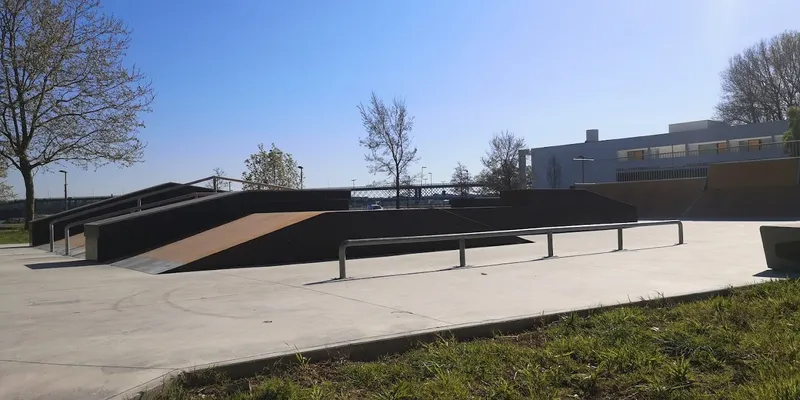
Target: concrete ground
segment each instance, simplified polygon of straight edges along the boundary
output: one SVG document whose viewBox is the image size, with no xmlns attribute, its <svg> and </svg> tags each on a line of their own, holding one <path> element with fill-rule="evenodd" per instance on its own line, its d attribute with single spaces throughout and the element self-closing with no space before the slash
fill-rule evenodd
<svg viewBox="0 0 800 400">
<path fill-rule="evenodd" d="M 161 275 L 151 275 L 110 266 L 96 265 L 26 247 L 0 247 L 0 399 L 108 399 L 150 381 L 155 382 L 172 369 L 291 352 L 299 349 L 436 328 L 619 303 L 662 294 L 667 296 L 748 284 L 775 276 L 766 269 L 757 222 L 686 222 L 686 245 L 676 246 L 675 226 L 642 228 L 626 231 L 624 252 L 609 252 L 616 247 L 616 231 L 557 235 L 554 243 L 556 258 L 541 260 L 547 249 L 542 237 L 531 237 L 537 243 L 467 250 L 467 263 L 475 267 L 447 271 L 459 261 L 456 251 L 348 261 L 348 272 L 355 280 L 329 281 L 338 274 L 337 262 Z"/>
</svg>

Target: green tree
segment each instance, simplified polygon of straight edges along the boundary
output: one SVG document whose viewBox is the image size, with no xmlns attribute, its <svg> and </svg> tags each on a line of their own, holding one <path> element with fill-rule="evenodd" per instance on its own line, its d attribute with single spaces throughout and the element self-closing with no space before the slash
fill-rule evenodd
<svg viewBox="0 0 800 400">
<path fill-rule="evenodd" d="M 273 143 L 269 151 L 266 151 L 263 144 L 258 144 L 258 152 L 250 156 L 245 162 L 245 171 L 242 175 L 243 180 L 265 184 L 270 186 L 243 184 L 243 190 L 255 190 L 273 188 L 277 189 L 284 188 L 298 189 L 300 185 L 299 169 L 291 154 L 284 152 L 278 148 Z"/>
<path fill-rule="evenodd" d="M 789 128 L 783 135 L 783 140 L 786 144 L 790 153 L 794 157 L 800 157 L 800 107 L 792 107 L 787 110 Z"/>
<path fill-rule="evenodd" d="M 394 182 L 396 194 L 395 204 L 396 208 L 400 208 L 400 188 L 404 177 L 407 173 L 409 165 L 418 160 L 417 155 L 417 148 L 413 146 L 411 134 L 415 117 L 409 115 L 404 101 L 395 98 L 389 106 L 372 92 L 369 104 L 359 104 L 358 108 L 367 136 L 358 142 L 369 151 L 364 157 L 368 164 L 368 170 L 372 173 L 386 173 Z"/>
<path fill-rule="evenodd" d="M 145 144 L 138 139 L 138 130 L 144 126 L 139 114 L 149 111 L 154 95 L 149 82 L 137 68 L 125 66 L 125 57 L 130 43 L 129 32 L 121 20 L 103 13 L 98 0 L 4 0 L 0 5 L 0 117 L 0 156 L 22 174 L 25 190 L 25 217 L 26 227 L 34 215 L 34 172 L 53 163 L 69 163 L 79 167 L 100 166 L 111 163 L 127 166 L 142 160 Z"/>
</svg>

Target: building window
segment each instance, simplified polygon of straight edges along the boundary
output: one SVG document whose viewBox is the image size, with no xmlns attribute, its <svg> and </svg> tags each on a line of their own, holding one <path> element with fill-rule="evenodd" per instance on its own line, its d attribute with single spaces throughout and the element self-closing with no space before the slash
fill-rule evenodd
<svg viewBox="0 0 800 400">
<path fill-rule="evenodd" d="M 748 151 L 759 151 L 761 148 L 761 144 L 762 140 L 760 139 L 752 139 L 747 141 Z"/>
<path fill-rule="evenodd" d="M 716 143 L 717 151 L 717 153 L 720 154 L 727 152 L 727 142 Z"/>
<path fill-rule="evenodd" d="M 627 160 L 644 160 L 644 150 L 636 150 L 632 151 L 628 151 L 627 154 Z"/>
</svg>

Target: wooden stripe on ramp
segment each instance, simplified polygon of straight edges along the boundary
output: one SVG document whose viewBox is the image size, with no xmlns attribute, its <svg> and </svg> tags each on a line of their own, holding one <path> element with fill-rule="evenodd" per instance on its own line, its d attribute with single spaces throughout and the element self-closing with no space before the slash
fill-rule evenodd
<svg viewBox="0 0 800 400">
<path fill-rule="evenodd" d="M 142 254 L 135 257 L 144 257 L 148 259 L 165 261 L 172 263 L 185 264 L 211 255 L 229 248 L 321 214 L 323 212 L 287 212 L 285 213 L 265 213 L 253 214 L 228 223 Z"/>
</svg>

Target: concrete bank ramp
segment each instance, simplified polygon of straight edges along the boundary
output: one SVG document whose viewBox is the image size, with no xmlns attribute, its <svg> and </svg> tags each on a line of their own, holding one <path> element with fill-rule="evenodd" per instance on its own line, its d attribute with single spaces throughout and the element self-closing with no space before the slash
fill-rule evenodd
<svg viewBox="0 0 800 400">
<path fill-rule="evenodd" d="M 800 219 L 800 183 L 800 158 L 782 158 L 778 159 L 713 164 L 709 166 L 707 188 L 700 197 L 683 216 L 688 219 L 737 220 L 791 220 Z"/>
<path fill-rule="evenodd" d="M 639 219 L 671 219 L 681 217 L 701 195 L 705 186 L 705 178 L 687 178 L 679 179 L 591 184 L 579 184 L 575 186 L 595 193 L 636 207 Z"/>
<path fill-rule="evenodd" d="M 739 162 L 730 162 L 711 164 L 708 169 L 707 186 L 708 190 L 749 187 L 753 188 L 760 187 L 797 186 L 800 178 L 800 158 L 782 158 L 776 159 Z"/>
</svg>

